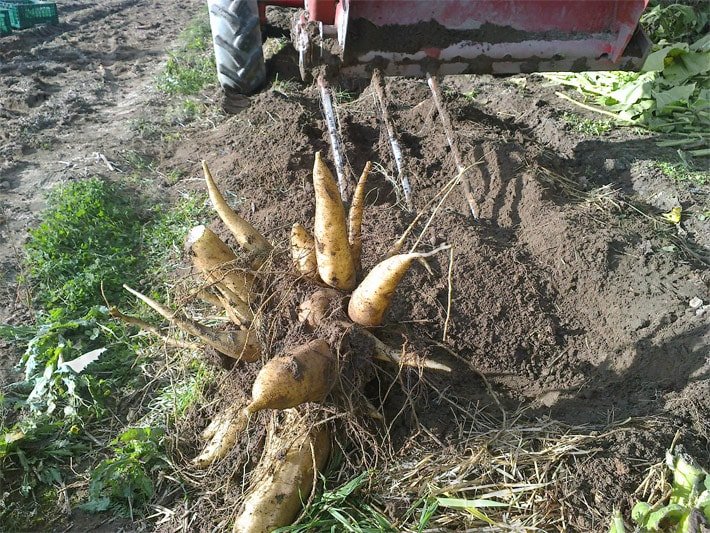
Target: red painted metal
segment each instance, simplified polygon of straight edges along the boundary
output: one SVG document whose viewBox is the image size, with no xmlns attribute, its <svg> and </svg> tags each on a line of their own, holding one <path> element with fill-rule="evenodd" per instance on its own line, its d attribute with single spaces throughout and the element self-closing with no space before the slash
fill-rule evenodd
<svg viewBox="0 0 710 533">
<path fill-rule="evenodd" d="M 564 34 L 580 34 L 608 33 L 614 36 L 603 50 L 614 62 L 620 57 L 634 32 L 640 16 L 649 0 L 435 0 L 350 0 L 350 19 L 360 18 L 372 22 L 375 26 L 410 25 L 431 21 L 436 21 L 447 29 L 458 30 L 476 29 L 485 24 L 526 32 L 558 32 Z M 502 35 L 501 42 L 506 38 Z"/>
<path fill-rule="evenodd" d="M 306 8 L 308 12 L 310 21 L 318 21 L 324 24 L 332 25 L 335 20 L 336 7 L 338 3 L 338 0 L 305 0 Z"/>
</svg>

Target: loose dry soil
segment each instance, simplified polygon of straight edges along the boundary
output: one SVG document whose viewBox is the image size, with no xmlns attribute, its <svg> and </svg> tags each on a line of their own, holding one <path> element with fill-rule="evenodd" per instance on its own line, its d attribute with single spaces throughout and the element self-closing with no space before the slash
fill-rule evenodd
<svg viewBox="0 0 710 533">
<path fill-rule="evenodd" d="M 700 317 L 688 304 L 694 296 L 710 303 L 708 260 L 710 229 L 697 215 L 708 210 L 708 189 L 672 181 L 651 165 L 653 160 L 673 160 L 674 154 L 657 147 L 652 136 L 622 128 L 595 137 L 579 134 L 562 119 L 562 111 L 580 112 L 557 97 L 540 77 L 511 80 L 469 76 L 444 80 L 443 87 L 467 165 L 481 217 L 474 221 L 459 187 L 451 195 L 422 239 L 422 250 L 444 243 L 453 245 L 452 293 L 447 282 L 449 263 L 445 252 L 429 261 L 432 273 L 417 264 L 398 290 L 388 318 L 391 337 L 402 336 L 455 367 L 453 376 L 431 375 L 434 384 L 464 404 L 492 405 L 492 399 L 477 371 L 484 375 L 506 410 L 524 407 L 530 420 L 546 416 L 568 424 L 601 427 L 612 421 L 650 419 L 663 421 L 606 441 L 595 454 L 578 463 L 578 476 L 568 497 L 592 503 L 599 516 L 607 516 L 616 505 L 628 510 L 631 494 L 646 472 L 636 465 L 659 460 L 675 436 L 707 466 L 710 404 L 710 310 Z M 120 180 L 121 154 L 130 149 L 153 156 L 163 172 L 179 167 L 187 175 L 174 184 L 155 178 L 161 194 L 176 196 L 201 189 L 199 160 L 207 159 L 219 184 L 270 240 L 284 245 L 293 221 L 311 225 L 314 211 L 310 173 L 315 150 L 330 151 L 317 91 L 304 85 L 270 88 L 252 98 L 251 107 L 238 116 L 221 118 L 207 131 L 189 133 L 168 145 L 138 137 L 133 127 L 138 119 L 164 116 L 166 109 L 152 87 L 172 42 L 203 2 L 104 1 L 91 3 L 60 2 L 61 24 L 0 37 L 0 182 L 2 201 L 0 264 L 3 280 L 0 322 L 20 323 L 29 316 L 14 284 L 19 250 L 42 205 L 45 191 L 60 182 L 95 175 Z M 346 145 L 349 179 L 354 180 L 368 159 L 380 166 L 369 182 L 364 227 L 364 269 L 372 267 L 412 220 L 415 213 L 404 208 L 390 180 L 394 166 L 372 89 L 365 83 L 338 104 L 341 131 Z M 387 83 L 390 111 L 400 133 L 415 209 L 423 207 L 457 172 L 426 82 L 394 78 Z M 445 442 L 457 426 L 445 405 L 432 401 L 419 411 L 419 422 Z M 292 52 L 285 48 L 270 63 L 270 77 L 295 77 Z M 679 229 L 664 224 L 657 215 L 680 203 L 688 217 Z M 581 502 L 579 516 L 569 518 L 574 530 L 602 530 L 605 524 L 589 517 Z M 298 327 L 291 316 L 291 326 L 273 334 L 273 350 L 283 349 Z M 402 445 L 411 432 L 405 424 L 394 433 L 394 447 Z M 14 352 L 6 344 L 0 369 L 13 365 Z M 443 342 L 459 359 L 433 342 Z M 118 164 L 112 171 L 101 156 Z M 204 98 L 218 100 L 216 89 Z"/>
</svg>

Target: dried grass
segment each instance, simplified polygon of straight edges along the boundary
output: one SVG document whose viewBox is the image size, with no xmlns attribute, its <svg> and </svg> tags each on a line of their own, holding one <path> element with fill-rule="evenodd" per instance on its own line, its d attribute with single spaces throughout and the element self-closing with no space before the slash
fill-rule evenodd
<svg viewBox="0 0 710 533">
<path fill-rule="evenodd" d="M 423 531 L 567 531 L 576 529 L 569 519 L 584 514 L 600 527 L 608 522 L 608 516 L 591 506 L 586 509 L 579 508 L 586 501 L 567 488 L 582 474 L 579 466 L 604 448 L 604 441 L 618 433 L 638 430 L 639 421 L 612 425 L 600 431 L 589 427 L 572 427 L 546 417 L 534 420 L 526 419 L 524 410 L 511 415 L 506 423 L 473 406 L 468 417 L 457 416 L 459 434 L 442 449 L 423 432 L 409 439 L 404 447 L 388 459 L 388 467 L 378 474 L 374 484 L 379 488 L 379 495 L 387 504 L 386 514 L 392 517 L 405 516 L 396 524 L 401 531 L 421 531 L 418 516 L 401 512 L 434 500 L 439 505 Z M 656 423 L 650 419 L 643 423 Z"/>
</svg>

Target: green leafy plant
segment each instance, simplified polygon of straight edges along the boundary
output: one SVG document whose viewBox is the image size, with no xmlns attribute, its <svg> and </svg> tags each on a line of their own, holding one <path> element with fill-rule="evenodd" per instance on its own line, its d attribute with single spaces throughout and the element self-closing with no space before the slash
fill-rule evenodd
<svg viewBox="0 0 710 533">
<path fill-rule="evenodd" d="M 347 531 L 355 533 L 395 532 L 396 528 L 389 522 L 385 516 L 364 500 L 363 495 L 358 493 L 367 483 L 370 477 L 370 472 L 365 471 L 353 479 L 335 489 L 325 490 L 306 508 L 305 515 L 299 523 L 275 530 L 279 533 L 304 533 L 314 531 Z M 323 486 L 327 481 L 322 478 Z"/>
<path fill-rule="evenodd" d="M 125 334 L 122 326 L 108 322 L 108 310 L 104 307 L 94 307 L 81 319 L 51 322 L 37 327 L 20 361 L 25 375 L 25 380 L 14 385 L 12 389 L 29 391 L 21 403 L 32 413 L 52 414 L 61 412 L 64 419 L 100 413 L 106 397 L 110 396 L 112 390 L 125 385 L 132 377 L 131 369 L 136 359 L 133 348 L 124 338 Z"/>
<path fill-rule="evenodd" d="M 710 15 L 707 10 L 702 4 L 697 7 L 676 3 L 668 5 L 663 5 L 658 2 L 652 2 L 641 18 L 641 23 L 651 39 L 655 43 L 692 42 L 702 37 L 710 19 Z"/>
<path fill-rule="evenodd" d="M 697 170 L 687 163 L 682 161 L 674 163 L 663 161 L 655 161 L 654 166 L 670 178 L 676 181 L 683 182 L 690 182 L 699 186 L 710 184 L 710 172 L 701 170 Z"/>
<path fill-rule="evenodd" d="M 114 456 L 104 460 L 92 471 L 89 489 L 89 501 L 81 506 L 85 510 L 93 512 L 105 511 L 111 508 L 118 513 L 133 518 L 143 505 L 151 499 L 154 493 L 155 487 L 152 477 L 168 468 L 169 464 L 162 445 L 164 431 L 159 428 L 144 427 L 127 429 L 112 442 Z"/>
<path fill-rule="evenodd" d="M 653 504 L 646 502 L 639 502 L 632 508 L 632 518 L 642 533 L 660 531 L 664 532 L 687 533 L 700 531 L 699 527 L 710 526 L 710 475 L 691 457 L 683 451 L 679 445 L 674 452 L 668 451 L 666 455 L 666 465 L 673 477 L 668 497 Z M 625 533 L 625 528 L 619 512 L 615 512 L 610 529 L 610 533 Z"/>
<path fill-rule="evenodd" d="M 11 427 L 0 426 L 0 466 L 4 472 L 9 472 L 14 468 L 20 468 L 22 473 L 19 489 L 21 496 L 28 496 L 38 483 L 49 485 L 60 483 L 64 478 L 59 465 L 68 462 L 71 457 L 77 457 L 87 449 L 74 435 L 63 421 L 55 420 L 46 415 L 24 419 Z"/>
<path fill-rule="evenodd" d="M 133 277 L 139 270 L 139 264 L 135 253 L 141 230 L 139 219 L 133 203 L 116 187 L 97 178 L 68 183 L 51 192 L 41 225 L 30 232 L 30 238 L 25 248 L 27 278 L 33 287 L 35 299 L 53 319 L 82 316 L 92 307 L 102 300 L 100 287 L 103 281 L 105 294 L 116 301 L 124 298 L 120 287 L 124 279 Z"/>
<path fill-rule="evenodd" d="M 595 120 L 583 117 L 577 114 L 566 112 L 562 113 L 562 119 L 571 126 L 574 131 L 591 136 L 600 136 L 608 132 L 612 129 L 612 122 L 608 120 Z"/>
<path fill-rule="evenodd" d="M 176 205 L 166 211 L 165 206 L 159 205 L 154 206 L 151 211 L 152 221 L 145 226 L 142 238 L 142 251 L 145 258 L 146 269 L 154 280 L 161 280 L 175 267 L 182 256 L 184 236 L 190 228 L 202 222 L 207 222 L 210 211 L 205 196 L 197 195 L 191 195 L 178 201 Z"/>
</svg>

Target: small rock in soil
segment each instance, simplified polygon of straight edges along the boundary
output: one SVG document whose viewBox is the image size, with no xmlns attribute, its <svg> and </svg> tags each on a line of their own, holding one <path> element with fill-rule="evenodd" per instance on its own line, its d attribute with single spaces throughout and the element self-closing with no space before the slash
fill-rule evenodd
<svg viewBox="0 0 710 533">
<path fill-rule="evenodd" d="M 692 298 L 689 302 L 689 306 L 694 309 L 698 309 L 702 306 L 703 302 L 701 299 L 696 296 Z"/>
</svg>

